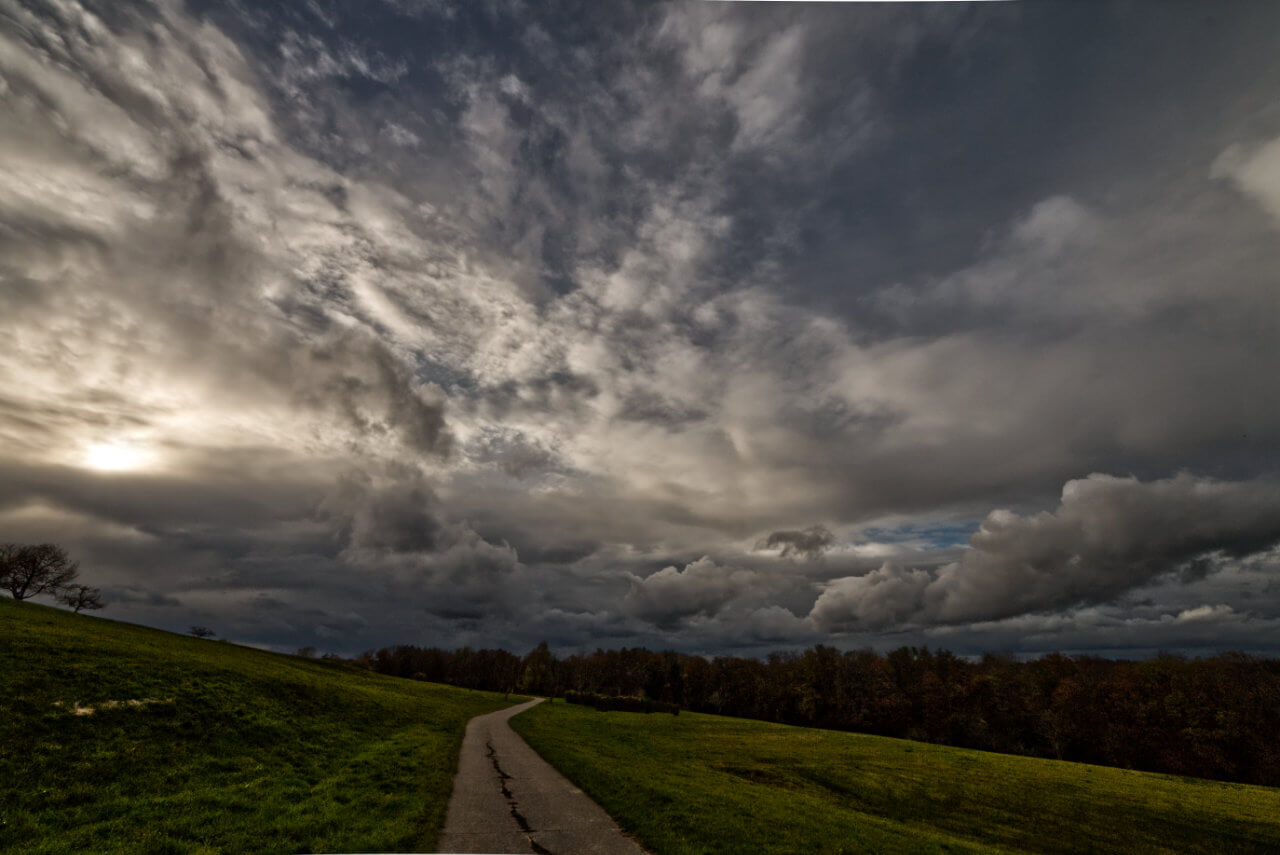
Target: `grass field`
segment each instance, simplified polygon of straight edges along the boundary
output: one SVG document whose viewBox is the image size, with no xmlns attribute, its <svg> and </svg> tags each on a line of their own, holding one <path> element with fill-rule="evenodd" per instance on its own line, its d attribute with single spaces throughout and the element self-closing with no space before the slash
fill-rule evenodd
<svg viewBox="0 0 1280 855">
<path fill-rule="evenodd" d="M 469 717 L 515 703 L 496 695 L 386 677 L 334 665 L 147 629 L 6 599 L 0 600 L 0 851 L 173 853 L 194 852 L 431 851 L 442 824 L 464 725 Z"/>
<path fill-rule="evenodd" d="M 829 853 L 1018 851 L 1045 852 L 1280 852 L 1280 789 L 1238 785 L 936 746 L 901 740 L 686 713 L 678 716 L 597 711 L 580 706 L 542 704 L 510 722 L 542 756 L 591 796 L 654 853 Z"/>
</svg>

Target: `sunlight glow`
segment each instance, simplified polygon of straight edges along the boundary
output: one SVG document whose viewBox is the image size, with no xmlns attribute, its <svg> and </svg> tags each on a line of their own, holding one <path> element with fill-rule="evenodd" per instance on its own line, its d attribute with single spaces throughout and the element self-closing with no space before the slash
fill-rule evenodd
<svg viewBox="0 0 1280 855">
<path fill-rule="evenodd" d="M 112 444 L 96 444 L 89 447 L 86 452 L 84 462 L 90 468 L 102 471 L 124 471 L 138 469 L 146 462 L 146 455 L 134 448 Z"/>
</svg>

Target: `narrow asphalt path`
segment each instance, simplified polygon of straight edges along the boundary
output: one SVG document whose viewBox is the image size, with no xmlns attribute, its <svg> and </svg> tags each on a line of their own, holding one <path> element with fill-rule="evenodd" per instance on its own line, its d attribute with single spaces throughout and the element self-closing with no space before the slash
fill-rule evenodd
<svg viewBox="0 0 1280 855">
<path fill-rule="evenodd" d="M 550 853 L 556 855 L 595 853 L 602 855 L 644 855 L 643 850 L 620 830 L 614 821 L 595 803 L 544 761 L 510 727 L 507 720 L 542 701 L 538 699 L 506 709 L 473 718 L 467 725 L 459 759 L 459 766 L 439 846 L 441 852 L 472 853 Z"/>
</svg>

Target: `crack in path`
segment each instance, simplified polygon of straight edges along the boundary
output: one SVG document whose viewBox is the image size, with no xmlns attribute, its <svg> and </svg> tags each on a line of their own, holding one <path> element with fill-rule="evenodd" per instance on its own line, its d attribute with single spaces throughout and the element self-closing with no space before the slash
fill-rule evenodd
<svg viewBox="0 0 1280 855">
<path fill-rule="evenodd" d="M 485 743 L 487 754 L 499 779 L 501 793 L 508 803 L 511 815 L 524 833 L 531 835 L 533 831 L 527 820 L 519 811 L 517 802 L 506 783 L 512 777 L 503 771 L 499 763 L 491 739 Z M 541 845 L 530 836 L 529 842 L 536 855 L 555 855 L 552 851 Z"/>
<path fill-rule="evenodd" d="M 547 855 L 558 853 L 593 853 L 597 855 L 646 855 L 634 840 L 624 834 L 606 812 L 534 752 L 506 723 L 512 716 L 537 704 L 536 700 L 474 718 L 468 723 L 459 755 L 458 770 L 439 843 L 441 851 L 461 853 L 529 853 Z"/>
</svg>

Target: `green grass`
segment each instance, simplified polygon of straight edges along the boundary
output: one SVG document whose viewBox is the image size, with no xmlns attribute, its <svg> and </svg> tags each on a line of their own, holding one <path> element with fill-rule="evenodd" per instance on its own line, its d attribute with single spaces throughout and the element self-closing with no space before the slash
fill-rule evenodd
<svg viewBox="0 0 1280 855">
<path fill-rule="evenodd" d="M 827 853 L 1021 851 L 1042 852 L 1280 852 L 1280 789 L 1239 785 L 937 746 L 909 741 L 696 714 L 600 713 L 585 707 L 543 704 L 513 719 L 512 725 L 540 754 L 600 804 L 653 853 Z"/>
<path fill-rule="evenodd" d="M 381 676 L 337 665 L 192 638 L 6 599 L 0 600 L 0 850 L 37 853 L 94 852 L 167 853 L 431 850 L 442 825 L 464 726 L 468 718 L 512 704 L 501 696 Z M 154 698 L 142 707 L 106 703 Z M 75 715 L 75 705 L 95 708 L 93 715 Z"/>
</svg>

